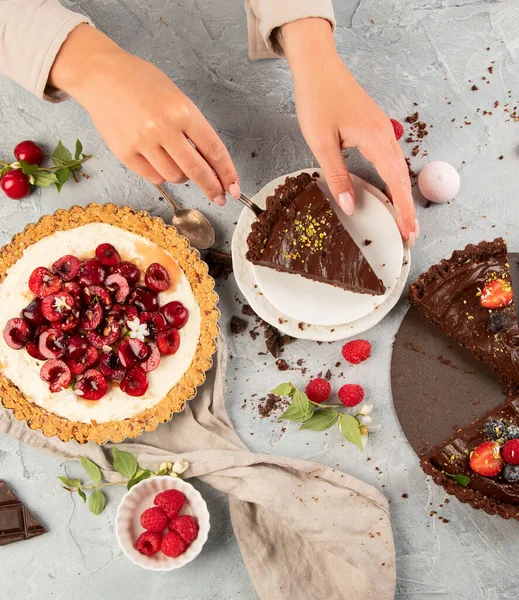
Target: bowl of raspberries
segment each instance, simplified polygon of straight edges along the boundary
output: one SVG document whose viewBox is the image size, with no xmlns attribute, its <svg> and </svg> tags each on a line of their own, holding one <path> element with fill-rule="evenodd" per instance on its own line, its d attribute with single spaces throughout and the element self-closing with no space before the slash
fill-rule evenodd
<svg viewBox="0 0 519 600">
<path fill-rule="evenodd" d="M 190 484 L 181 479 L 168 476 L 158 476 L 140 482 L 134 486 L 125 494 L 117 511 L 115 523 L 116 535 L 121 549 L 132 562 L 148 570 L 159 571 L 167 571 L 177 569 L 192 561 L 201 551 L 208 537 L 210 521 L 207 505 L 198 491 Z"/>
</svg>

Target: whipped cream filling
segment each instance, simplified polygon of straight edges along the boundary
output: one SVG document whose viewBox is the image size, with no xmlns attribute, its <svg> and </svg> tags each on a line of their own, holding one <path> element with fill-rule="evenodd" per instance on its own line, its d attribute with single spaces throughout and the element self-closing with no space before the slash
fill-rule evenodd
<svg viewBox="0 0 519 600">
<path fill-rule="evenodd" d="M 142 275 L 151 262 L 160 262 L 168 271 L 172 281 L 170 289 L 159 294 L 160 306 L 174 300 L 181 301 L 189 311 L 189 320 L 180 331 L 180 347 L 175 355 L 161 357 L 159 368 L 148 373 L 149 387 L 143 397 L 131 397 L 121 391 L 118 386 L 111 383 L 107 394 L 98 401 L 83 400 L 68 389 L 57 393 L 50 393 L 47 383 L 40 379 L 40 370 L 43 362 L 32 358 L 25 349 L 17 350 L 10 348 L 2 337 L 0 341 L 0 365 L 4 373 L 31 401 L 48 411 L 70 420 L 84 423 L 116 421 L 131 417 L 159 402 L 182 377 L 190 366 L 196 352 L 201 326 L 200 310 L 188 280 L 170 253 L 148 240 L 131 232 L 106 224 L 94 223 L 66 231 L 61 231 L 45 238 L 27 248 L 22 256 L 8 271 L 6 277 L 0 286 L 0 325 L 2 329 L 10 318 L 17 317 L 34 297 L 28 286 L 28 280 L 33 270 L 40 266 L 49 267 L 60 257 L 71 253 L 82 260 L 95 257 L 95 249 L 99 244 L 108 242 L 114 245 L 123 259 L 134 263 L 141 269 Z"/>
</svg>

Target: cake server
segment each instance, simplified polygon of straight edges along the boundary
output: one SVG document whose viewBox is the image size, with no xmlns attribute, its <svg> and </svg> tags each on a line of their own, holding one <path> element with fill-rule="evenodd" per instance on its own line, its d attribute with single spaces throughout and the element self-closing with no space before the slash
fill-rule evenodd
<svg viewBox="0 0 519 600">
<path fill-rule="evenodd" d="M 180 235 L 186 237 L 192 246 L 197 249 L 206 249 L 212 246 L 215 241 L 215 235 L 213 227 L 205 216 L 198 209 L 182 209 L 167 193 L 161 185 L 153 184 L 154 186 L 168 202 L 173 210 L 173 215 L 171 223 L 176 229 Z"/>
</svg>

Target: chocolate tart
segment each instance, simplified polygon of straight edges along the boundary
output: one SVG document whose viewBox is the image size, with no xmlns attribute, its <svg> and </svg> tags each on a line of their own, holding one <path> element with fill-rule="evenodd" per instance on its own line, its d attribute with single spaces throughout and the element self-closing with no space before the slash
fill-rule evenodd
<svg viewBox="0 0 519 600">
<path fill-rule="evenodd" d="M 295 177 L 289 177 L 266 201 L 266 209 L 254 222 L 247 240 L 248 250 L 246 258 L 255 265 L 270 267 L 281 272 L 293 273 L 312 280 L 332 285 L 353 292 L 375 295 L 383 295 L 386 289 L 382 281 L 378 278 L 361 250 L 344 227 L 331 207 L 328 199 L 317 184 L 317 178 L 304 172 Z"/>
<path fill-rule="evenodd" d="M 212 356 L 216 349 L 219 313 L 217 306 L 218 297 L 214 291 L 214 281 L 208 274 L 208 267 L 200 258 L 199 252 L 191 248 L 186 238 L 180 236 L 174 228 L 166 225 L 160 218 L 150 217 L 147 213 L 111 204 L 91 204 L 85 207 L 74 206 L 69 210 L 59 210 L 52 215 L 45 215 L 37 223 L 28 225 L 24 231 L 14 236 L 10 244 L 3 247 L 0 252 L 0 282 L 4 281 L 8 271 L 22 256 L 25 250 L 40 240 L 57 232 L 71 230 L 91 223 L 104 223 L 133 233 L 152 242 L 169 253 L 174 259 L 189 282 L 193 295 L 200 310 L 200 331 L 195 353 L 189 367 L 167 394 L 152 406 L 130 417 L 115 421 L 97 422 L 93 420 L 88 423 L 69 420 L 44 409 L 23 394 L 20 390 L 4 373 L 4 365 L 0 365 L 0 400 L 4 407 L 11 410 L 16 420 L 24 420 L 31 429 L 40 430 L 48 437 L 57 436 L 63 441 L 75 440 L 80 443 L 93 442 L 102 444 L 108 441 L 119 442 L 127 438 L 135 438 L 145 431 L 153 431 L 161 423 L 169 421 L 174 413 L 181 411 L 185 403 L 195 396 L 197 387 L 205 381 L 205 373 L 212 365 Z"/>
</svg>

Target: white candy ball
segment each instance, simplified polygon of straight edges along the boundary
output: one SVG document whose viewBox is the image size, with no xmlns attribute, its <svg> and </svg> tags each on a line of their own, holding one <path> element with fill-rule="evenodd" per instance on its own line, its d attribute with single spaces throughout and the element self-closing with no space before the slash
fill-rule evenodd
<svg viewBox="0 0 519 600">
<path fill-rule="evenodd" d="M 424 197 L 432 202 L 441 203 L 449 202 L 455 197 L 459 190 L 460 186 L 460 176 L 454 167 L 447 162 L 439 161 L 433 161 L 424 167 L 421 171 L 418 178 L 418 185 L 421 192 Z"/>
</svg>

